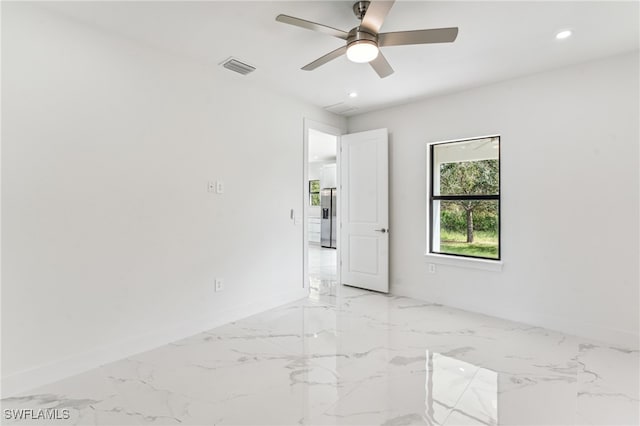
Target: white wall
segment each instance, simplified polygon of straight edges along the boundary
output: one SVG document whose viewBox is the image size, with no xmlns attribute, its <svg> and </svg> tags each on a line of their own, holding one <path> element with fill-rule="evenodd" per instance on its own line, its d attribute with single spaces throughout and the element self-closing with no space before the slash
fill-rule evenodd
<svg viewBox="0 0 640 426">
<path fill-rule="evenodd" d="M 323 166 L 330 163 L 320 162 L 310 162 L 308 172 L 309 176 L 309 180 L 320 180 L 322 172 L 322 168 L 325 167 Z"/>
<path fill-rule="evenodd" d="M 621 344 L 638 346 L 639 260 L 639 70 L 637 52 L 631 54 L 509 81 L 452 95 L 409 104 L 349 118 L 349 132 L 385 127 L 390 131 L 391 292 Z M 436 275 L 428 274 L 425 254 L 425 142 L 447 140 L 492 134 L 502 134 L 502 248 L 504 267 L 501 273 L 438 265 Z"/>
<path fill-rule="evenodd" d="M 251 76 L 243 77 L 223 69 L 198 66 L 54 15 L 24 3 L 4 3 L 2 13 L 2 374 L 4 395 L 169 341 L 302 296 L 302 225 L 290 221 L 289 208 L 296 208 L 302 215 L 303 117 L 344 128 L 344 120 L 321 110 L 251 85 Z M 207 181 L 220 179 L 225 182 L 226 192 L 221 195 L 207 194 Z M 221 293 L 213 292 L 213 277 L 224 277 L 226 289 Z"/>
<path fill-rule="evenodd" d="M 330 164 L 325 164 L 322 169 L 321 182 L 320 181 L 321 188 L 337 188 L 337 163 L 332 163 Z"/>
</svg>

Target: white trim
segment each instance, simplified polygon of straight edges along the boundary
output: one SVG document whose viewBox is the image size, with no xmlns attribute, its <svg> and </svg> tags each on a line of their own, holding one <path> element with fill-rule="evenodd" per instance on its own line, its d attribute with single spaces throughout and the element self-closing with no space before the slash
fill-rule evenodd
<svg viewBox="0 0 640 426">
<path fill-rule="evenodd" d="M 425 163 L 426 178 L 425 180 L 426 184 L 425 193 L 425 219 L 426 217 L 425 226 L 425 255 L 429 254 L 430 248 L 430 239 L 431 217 L 430 213 L 431 209 L 430 206 L 431 200 L 430 202 L 431 174 L 432 174 L 431 167 L 431 152 L 430 145 L 434 144 L 430 142 L 427 142 L 426 146 Z"/>
<path fill-rule="evenodd" d="M 443 254 L 425 253 L 425 257 L 429 263 L 433 263 L 452 266 L 490 271 L 495 271 L 499 272 L 502 271 L 503 263 L 502 261 L 478 259 L 479 258 L 462 257 Z"/>
<path fill-rule="evenodd" d="M 336 181 L 337 195 L 336 200 L 339 207 L 336 212 L 336 222 L 338 225 L 336 236 L 337 247 L 336 258 L 336 278 L 338 285 L 342 284 L 341 276 L 342 272 L 342 245 L 341 241 L 342 235 L 342 207 L 344 197 L 342 197 L 342 135 L 337 136 L 336 150 L 337 148 L 336 157 Z"/>
<path fill-rule="evenodd" d="M 502 137 L 501 136 L 500 134 L 492 134 L 494 135 L 478 136 L 465 138 L 450 140 L 437 141 L 433 141 L 427 142 L 427 145 L 440 144 L 446 143 L 461 142 L 474 140 L 481 139 L 486 139 L 498 137 Z"/>
<path fill-rule="evenodd" d="M 1 398 L 7 398 L 42 386 L 142 352 L 150 350 L 195 334 L 215 328 L 227 323 L 234 321 L 307 297 L 307 292 L 302 289 L 273 295 L 267 294 L 256 298 L 256 302 L 234 306 L 210 316 L 192 319 L 168 328 L 161 329 L 120 342 L 114 343 L 50 363 L 2 377 L 1 385 L 2 393 Z"/>
<path fill-rule="evenodd" d="M 341 142 L 340 137 L 342 132 L 339 128 L 323 123 L 312 120 L 307 118 L 303 118 L 303 174 L 302 178 L 303 186 L 303 207 L 302 211 L 303 233 L 303 287 L 308 289 L 309 277 L 308 263 L 309 259 L 308 244 L 309 246 L 308 230 L 309 204 L 308 170 L 309 164 L 308 152 L 309 146 L 308 134 L 310 129 L 316 130 L 320 132 L 336 136 L 336 162 L 337 188 L 340 188 L 339 170 L 340 172 L 340 150 Z M 336 254 L 338 259 L 337 274 L 338 283 L 340 281 L 340 269 L 339 265 L 341 252 L 339 243 Z M 342 191 L 338 190 L 337 201 L 341 206 L 340 192 Z M 340 218 L 338 215 L 335 220 L 340 224 Z M 339 227 L 337 237 L 339 242 L 340 231 Z"/>
</svg>

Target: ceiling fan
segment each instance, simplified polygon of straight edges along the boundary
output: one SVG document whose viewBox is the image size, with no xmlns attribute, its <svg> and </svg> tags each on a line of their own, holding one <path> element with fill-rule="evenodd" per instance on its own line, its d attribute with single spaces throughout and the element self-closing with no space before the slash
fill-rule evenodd
<svg viewBox="0 0 640 426">
<path fill-rule="evenodd" d="M 346 41 L 345 45 L 331 52 L 304 66 L 302 70 L 311 71 L 345 54 L 350 61 L 361 63 L 369 63 L 381 78 L 391 75 L 394 71 L 380 50 L 379 47 L 419 44 L 446 43 L 455 41 L 458 33 L 458 27 L 382 33 L 379 32 L 385 18 L 395 1 L 375 1 L 357 1 L 353 6 L 353 11 L 357 18 L 361 20 L 360 24 L 347 32 L 324 25 L 298 18 L 282 14 L 276 16 L 276 21 L 323 33 Z"/>
</svg>

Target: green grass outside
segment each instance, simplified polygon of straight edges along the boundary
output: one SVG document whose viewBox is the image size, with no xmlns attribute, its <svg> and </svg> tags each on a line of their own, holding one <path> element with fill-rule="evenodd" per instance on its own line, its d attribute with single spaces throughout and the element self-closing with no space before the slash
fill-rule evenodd
<svg viewBox="0 0 640 426">
<path fill-rule="evenodd" d="M 466 234 L 448 231 L 446 230 L 441 230 L 441 237 L 440 252 L 443 253 L 457 254 L 461 255 L 481 257 L 496 259 L 498 258 L 498 238 L 496 233 L 480 231 L 474 232 L 474 243 L 466 243 Z"/>
</svg>

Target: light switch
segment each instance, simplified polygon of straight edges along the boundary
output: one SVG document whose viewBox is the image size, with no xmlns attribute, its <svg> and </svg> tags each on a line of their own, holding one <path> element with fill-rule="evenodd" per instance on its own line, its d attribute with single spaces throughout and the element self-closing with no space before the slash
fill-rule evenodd
<svg viewBox="0 0 640 426">
<path fill-rule="evenodd" d="M 215 193 L 216 191 L 216 183 L 212 181 L 209 181 L 208 184 L 207 191 L 210 193 Z"/>
<path fill-rule="evenodd" d="M 224 183 L 221 181 L 216 181 L 215 186 L 215 192 L 219 194 L 225 193 L 224 192 Z"/>
<path fill-rule="evenodd" d="M 214 286 L 215 292 L 219 292 L 224 290 L 224 281 L 221 279 L 215 279 L 214 284 Z"/>
</svg>

